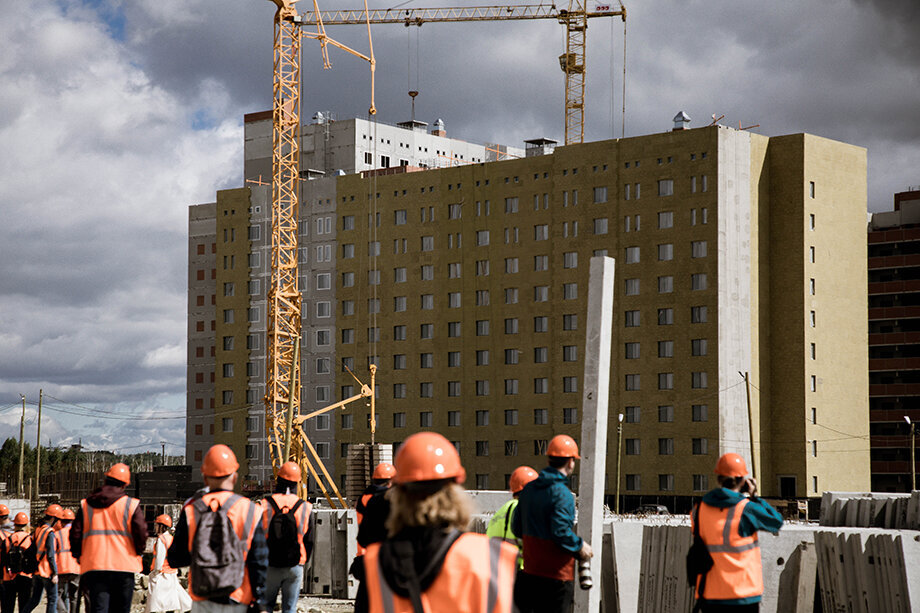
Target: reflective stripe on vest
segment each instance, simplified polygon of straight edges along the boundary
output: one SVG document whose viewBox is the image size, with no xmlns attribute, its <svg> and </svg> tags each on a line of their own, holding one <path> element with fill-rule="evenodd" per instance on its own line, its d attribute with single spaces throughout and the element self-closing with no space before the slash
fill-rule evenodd
<svg viewBox="0 0 920 613">
<path fill-rule="evenodd" d="M 708 600 L 733 600 L 762 595 L 763 589 L 762 563 L 757 533 L 750 536 L 740 536 L 740 526 L 741 518 L 749 499 L 745 498 L 732 507 L 722 508 L 700 503 L 695 515 L 700 527 L 700 534 L 713 558 L 714 566 L 706 576 L 704 592 L 704 597 Z"/>
<path fill-rule="evenodd" d="M 82 549 L 80 561 L 81 573 L 100 570 L 127 572 L 142 572 L 141 556 L 135 550 L 130 526 L 130 522 L 139 504 L 139 500 L 126 495 L 119 498 L 107 508 L 92 508 L 85 499 L 81 503 L 85 531 L 82 538 Z"/>
<path fill-rule="evenodd" d="M 440 613 L 444 611 L 465 611 L 481 613 L 510 613 L 512 607 L 513 587 L 516 570 L 516 548 L 497 538 L 489 538 L 479 534 L 465 533 L 450 548 L 445 558 L 439 575 L 421 596 L 425 613 Z M 370 613 L 413 613 L 411 599 L 395 595 L 386 581 L 379 559 L 380 543 L 374 543 L 368 547 L 365 557 L 365 574 L 368 585 L 368 603 Z"/>
<path fill-rule="evenodd" d="M 220 506 L 225 508 L 237 535 L 243 542 L 243 551 L 244 561 L 248 556 L 255 531 L 261 518 L 261 506 L 246 498 L 228 491 L 221 491 L 205 493 L 201 498 L 210 507 L 212 502 L 216 501 Z M 243 583 L 228 597 L 237 603 L 246 604 L 251 603 L 253 596 L 249 578 L 248 565 L 244 565 Z M 198 522 L 197 512 L 193 504 L 186 504 L 183 510 L 185 514 L 189 533 L 188 548 L 191 553 Z M 190 578 L 188 591 L 194 601 L 202 601 L 206 599 L 195 594 Z"/>
<path fill-rule="evenodd" d="M 71 551 L 70 538 L 70 530 L 71 526 L 69 524 L 60 529 L 57 533 L 58 538 L 60 541 L 60 547 L 58 551 L 57 564 L 59 574 L 80 574 L 80 569 L 79 564 L 73 556 Z"/>
<path fill-rule="evenodd" d="M 309 515 L 312 510 L 312 504 L 304 500 L 294 517 L 298 532 L 298 539 L 300 547 L 300 557 L 299 564 L 306 564 L 306 550 L 304 544 L 304 538 L 309 529 Z M 282 511 L 286 508 L 290 511 L 300 498 L 295 494 L 283 494 L 277 493 L 270 496 Z M 269 502 L 265 500 L 262 506 L 263 517 L 262 515 L 263 530 L 267 538 L 270 522 L 274 515 L 274 510 Z"/>
</svg>

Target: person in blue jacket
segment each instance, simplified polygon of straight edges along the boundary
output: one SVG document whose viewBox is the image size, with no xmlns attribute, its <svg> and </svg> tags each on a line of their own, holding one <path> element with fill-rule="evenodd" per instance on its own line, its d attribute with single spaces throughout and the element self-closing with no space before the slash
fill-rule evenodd
<svg viewBox="0 0 920 613">
<path fill-rule="evenodd" d="M 757 483 L 748 473 L 744 459 L 736 453 L 727 453 L 719 458 L 715 470 L 720 486 L 708 492 L 691 514 L 691 520 L 707 547 L 714 563 L 711 569 L 697 580 L 696 595 L 703 612 L 757 613 L 763 593 L 763 579 L 761 555 L 757 533 L 761 530 L 776 533 L 784 523 L 780 514 L 765 501 L 757 496 Z"/>
<path fill-rule="evenodd" d="M 519 573 L 515 588 L 515 603 L 521 613 L 567 613 L 573 610 L 575 558 L 585 560 L 593 556 L 591 546 L 574 532 L 575 510 L 574 495 L 565 483 L 574 470 L 579 448 L 574 440 L 566 435 L 557 435 L 549 443 L 547 452 L 549 465 L 541 471 L 537 479 L 528 483 L 520 493 L 518 505 L 512 516 L 512 532 L 523 540 L 523 570 Z"/>
</svg>

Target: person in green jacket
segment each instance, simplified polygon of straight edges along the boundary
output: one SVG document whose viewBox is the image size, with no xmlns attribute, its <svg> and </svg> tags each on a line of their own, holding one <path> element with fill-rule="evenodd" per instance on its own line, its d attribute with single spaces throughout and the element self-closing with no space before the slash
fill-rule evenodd
<svg viewBox="0 0 920 613">
<path fill-rule="evenodd" d="M 514 470 L 509 479 L 509 488 L 513 497 L 499 509 L 491 519 L 487 528 L 486 535 L 490 537 L 497 537 L 517 546 L 519 551 L 518 562 L 518 567 L 523 569 L 523 559 L 520 553 L 522 545 L 521 540 L 511 531 L 511 521 L 512 515 L 518 503 L 518 496 L 526 485 L 538 477 L 538 473 L 532 468 L 528 466 L 520 466 Z"/>
</svg>

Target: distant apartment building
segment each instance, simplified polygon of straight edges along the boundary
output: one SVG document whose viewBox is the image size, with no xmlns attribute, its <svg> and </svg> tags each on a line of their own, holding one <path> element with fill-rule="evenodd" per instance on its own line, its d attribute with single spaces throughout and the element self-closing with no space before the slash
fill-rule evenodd
<svg viewBox="0 0 920 613">
<path fill-rule="evenodd" d="M 910 491 L 911 483 L 910 452 L 910 427 L 905 417 L 915 424 L 920 420 L 920 187 L 894 195 L 894 211 L 872 214 L 868 234 L 870 419 L 871 445 L 871 474 L 873 491 Z"/>
<path fill-rule="evenodd" d="M 518 158 L 489 163 L 493 147 L 457 160 L 459 146 L 419 144 L 422 137 L 444 138 L 405 127 L 376 127 L 376 155 L 367 141 L 375 127 L 358 119 L 313 126 L 303 165 L 301 285 L 304 289 L 304 410 L 351 396 L 368 377 L 368 365 L 377 363 L 377 442 L 397 444 L 418 430 L 438 430 L 456 444 L 468 472 L 467 487 L 502 489 L 515 466 L 543 466 L 546 443 L 555 433 L 580 434 L 588 262 L 596 254 L 617 259 L 607 494 L 615 490 L 617 413 L 624 414 L 621 491 L 626 501 L 661 500 L 676 510 L 715 485 L 712 466 L 725 450 L 752 456 L 744 372 L 749 374 L 756 465 L 763 492 L 771 496 L 808 498 L 827 490 L 867 489 L 869 478 L 865 223 L 866 161 L 864 149 L 805 134 L 769 137 L 717 126 L 656 134 L 554 148 L 551 140 L 529 140 L 526 152 L 505 148 Z M 220 277 L 225 249 L 249 248 L 249 259 L 237 282 L 263 280 L 247 297 L 247 330 L 228 335 L 262 336 L 232 360 L 254 366 L 245 391 L 259 402 L 227 405 L 252 419 L 246 440 L 250 481 L 270 475 L 264 432 L 264 311 L 270 229 L 269 195 L 265 186 L 218 193 L 214 262 Z M 340 480 L 349 444 L 369 441 L 369 408 L 357 402 L 333 413 L 309 433 Z M 268 176 L 270 119 L 256 114 L 246 120 L 246 179 Z M 222 202 L 238 197 L 250 204 L 235 236 L 247 238 L 238 246 L 223 242 Z M 222 391 L 215 387 L 216 407 L 200 410 L 204 441 L 212 414 L 216 441 L 223 432 Z M 222 346 L 222 286 L 217 278 L 215 345 Z M 379 144 L 407 153 L 383 170 Z M 436 169 L 419 154 L 445 152 L 450 163 Z M 212 364 L 222 385 L 223 357 L 219 350 Z M 331 142 L 348 144 L 331 155 Z M 318 155 L 317 132 L 326 150 Z M 193 354 L 190 316 L 190 377 Z"/>
</svg>

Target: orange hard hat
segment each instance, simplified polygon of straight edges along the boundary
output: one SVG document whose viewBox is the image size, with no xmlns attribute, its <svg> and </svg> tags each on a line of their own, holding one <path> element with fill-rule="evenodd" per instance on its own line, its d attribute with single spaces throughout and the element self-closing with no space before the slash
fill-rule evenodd
<svg viewBox="0 0 920 613">
<path fill-rule="evenodd" d="M 67 520 L 74 520 L 75 518 L 75 513 L 70 509 L 64 509 L 63 511 L 63 515 L 62 519 Z"/>
<path fill-rule="evenodd" d="M 201 469 L 202 474 L 207 477 L 223 477 L 228 476 L 234 472 L 239 468 L 239 464 L 233 451 L 227 446 L 223 444 L 218 444 L 211 447 L 206 454 L 203 461 Z"/>
<path fill-rule="evenodd" d="M 127 485 L 130 484 L 131 473 L 129 467 L 123 463 L 116 463 L 110 467 L 105 476 L 115 479 L 124 483 Z"/>
<path fill-rule="evenodd" d="M 162 515 L 157 516 L 155 520 L 155 524 L 160 524 L 168 528 L 172 527 L 173 524 L 172 519 L 169 515 L 165 514 L 160 514 Z"/>
<path fill-rule="evenodd" d="M 52 504 L 47 507 L 45 511 L 45 515 L 60 519 L 63 515 L 63 508 L 58 504 Z"/>
<path fill-rule="evenodd" d="M 392 464 L 385 462 L 380 462 L 375 468 L 372 475 L 372 479 L 379 480 L 392 479 L 396 473 L 396 469 Z"/>
<path fill-rule="evenodd" d="M 29 521 L 27 514 L 24 512 L 18 512 L 14 518 L 13 525 L 27 525 Z"/>
<path fill-rule="evenodd" d="M 286 462 L 280 467 L 277 477 L 292 482 L 299 482 L 301 479 L 301 470 L 298 464 L 294 462 Z"/>
<path fill-rule="evenodd" d="M 574 458 L 579 458 L 579 452 L 578 447 L 573 438 L 567 435 L 561 434 L 554 437 L 550 441 L 547 450 L 547 456 L 555 457 Z"/>
<path fill-rule="evenodd" d="M 8 506 L 4 504 L 0 504 L 0 516 L 8 516 L 10 512 L 10 510 Z"/>
<path fill-rule="evenodd" d="M 743 457 L 736 453 L 726 453 L 718 459 L 714 472 L 718 475 L 729 477 L 745 477 L 748 473 L 746 463 Z"/>
<path fill-rule="evenodd" d="M 520 466 L 513 471 L 509 480 L 509 486 L 513 495 L 519 492 L 530 482 L 538 478 L 538 473 L 532 468 L 528 466 Z"/>
<path fill-rule="evenodd" d="M 408 437 L 399 448 L 395 460 L 396 473 L 393 479 L 397 484 L 448 479 L 452 478 L 458 483 L 464 483 L 466 474 L 455 446 L 443 436 L 434 432 L 419 432 Z"/>
</svg>

